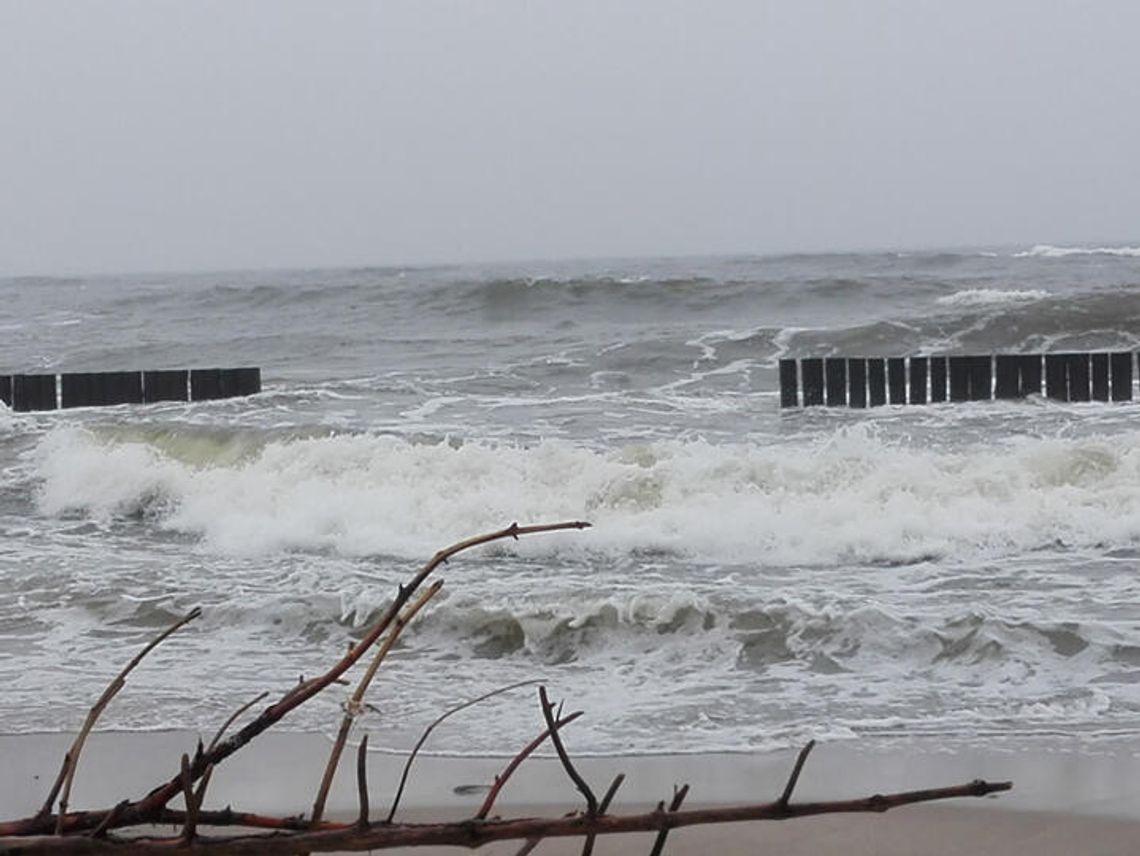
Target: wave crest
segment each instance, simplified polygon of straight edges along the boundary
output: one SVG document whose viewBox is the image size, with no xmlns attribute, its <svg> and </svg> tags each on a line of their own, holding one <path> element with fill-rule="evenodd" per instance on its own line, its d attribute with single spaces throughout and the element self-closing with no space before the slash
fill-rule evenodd
<svg viewBox="0 0 1140 856">
<path fill-rule="evenodd" d="M 102 437 L 80 428 L 56 429 L 40 443 L 37 459 L 39 509 L 50 516 L 77 512 L 101 520 L 142 517 L 167 530 L 198 536 L 208 550 L 234 556 L 293 551 L 422 558 L 443 543 L 518 520 L 589 519 L 596 525 L 586 537 L 553 537 L 518 546 L 519 551 L 594 551 L 618 557 L 645 551 L 684 555 L 707 562 L 739 562 L 769 566 L 917 562 L 935 556 L 997 556 L 1056 546 L 1133 545 L 1140 539 L 1140 431 L 1115 435 L 1110 443 L 1097 437 L 1021 438 L 954 451 L 884 439 L 864 425 L 822 439 L 718 445 L 703 441 L 662 441 L 616 450 L 596 450 L 553 439 L 530 446 L 488 443 L 416 443 L 394 436 L 357 435 L 254 440 L 240 433 L 219 448 L 190 442 L 193 449 L 213 448 L 207 464 L 200 456 L 191 464 L 147 440 Z"/>
<path fill-rule="evenodd" d="M 1125 257 L 1140 257 L 1140 247 L 1129 246 L 1109 247 L 1064 247 L 1044 244 L 1034 246 L 1030 250 L 1014 253 L 1013 258 L 1061 258 L 1075 256 L 1099 255 Z"/>
<path fill-rule="evenodd" d="M 1040 290 L 1012 290 L 984 289 L 966 289 L 935 299 L 937 304 L 947 306 L 979 306 L 1029 302 L 1048 298 L 1051 296 L 1048 292 Z"/>
</svg>

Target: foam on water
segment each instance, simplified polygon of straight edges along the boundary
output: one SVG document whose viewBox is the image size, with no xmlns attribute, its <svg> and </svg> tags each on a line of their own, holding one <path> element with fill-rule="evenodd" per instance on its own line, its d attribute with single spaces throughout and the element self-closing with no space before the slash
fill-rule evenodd
<svg viewBox="0 0 1140 856">
<path fill-rule="evenodd" d="M 189 429 L 177 451 L 119 433 L 65 427 L 48 434 L 38 448 L 39 506 L 49 516 L 77 510 L 100 520 L 143 515 L 172 530 L 199 536 L 207 549 L 229 555 L 269 554 L 289 550 L 419 557 L 443 541 L 503 525 L 524 511 L 528 520 L 589 519 L 597 526 L 587 539 L 550 539 L 541 550 L 594 550 L 620 556 L 636 550 L 657 550 L 718 562 L 831 565 L 847 562 L 906 563 L 933 556 L 1003 556 L 1051 547 L 1130 546 L 1140 541 L 1140 430 L 1103 437 L 1015 437 L 958 448 L 912 445 L 861 424 L 825 437 L 773 444 L 666 440 L 616 449 L 596 449 L 554 439 L 527 446 L 494 442 L 430 443 L 368 434 L 268 440 L 239 431 L 208 441 Z"/>
<path fill-rule="evenodd" d="M 938 298 L 935 302 L 940 305 L 949 306 L 979 306 L 997 304 L 1019 303 L 1044 299 L 1050 296 L 1048 292 L 1039 290 L 967 289 Z"/>
</svg>

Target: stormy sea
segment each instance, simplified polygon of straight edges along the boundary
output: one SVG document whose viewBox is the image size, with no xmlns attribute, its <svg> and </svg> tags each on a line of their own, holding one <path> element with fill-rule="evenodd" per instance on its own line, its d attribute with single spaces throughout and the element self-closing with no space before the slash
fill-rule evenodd
<svg viewBox="0 0 1140 856">
<path fill-rule="evenodd" d="M 1140 404 L 1024 400 L 850 409 L 780 409 L 776 366 L 781 357 L 1020 353 L 1140 349 L 1140 246 L 1036 246 L 918 252 L 545 262 L 451 266 L 14 278 L 0 280 L 0 374 L 259 365 L 262 393 L 221 401 L 0 414 L 0 733 L 74 731 L 106 682 L 160 629 L 197 605 L 203 617 L 154 651 L 103 716 L 102 728 L 211 730 L 261 691 L 279 695 L 339 657 L 422 562 L 448 543 L 508 525 L 587 519 L 593 528 L 501 543 L 457 557 L 440 571 L 444 592 L 404 634 L 378 679 L 364 720 L 374 746 L 405 750 L 444 709 L 503 685 L 535 678 L 587 715 L 573 726 L 578 753 L 756 751 L 822 739 L 984 740 L 1059 735 L 1095 742 L 1140 729 Z M 518 690 L 449 719 L 431 745 L 444 753 L 511 753 L 539 724 L 532 690 Z M 349 687 L 334 687 L 280 724 L 295 731 L 334 731 Z"/>
</svg>

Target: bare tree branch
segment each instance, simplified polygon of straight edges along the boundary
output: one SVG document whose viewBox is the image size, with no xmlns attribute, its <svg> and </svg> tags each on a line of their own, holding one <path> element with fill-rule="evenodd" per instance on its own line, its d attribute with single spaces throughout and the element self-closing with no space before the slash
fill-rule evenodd
<svg viewBox="0 0 1140 856">
<path fill-rule="evenodd" d="M 537 680 L 527 680 L 499 688 L 473 699 L 468 700 L 446 711 L 435 720 L 426 728 L 413 748 L 405 764 L 397 790 L 385 822 L 391 823 L 401 800 L 412 765 L 421 749 L 434 729 L 451 716 L 483 701 L 515 689 L 537 683 Z"/>
<path fill-rule="evenodd" d="M 790 800 L 803 768 L 808 756 L 816 744 L 814 740 L 809 740 L 799 753 L 783 792 L 777 803 L 787 806 Z"/>
<path fill-rule="evenodd" d="M 543 714 L 549 729 L 552 742 L 564 769 L 577 788 L 583 795 L 587 803 L 587 813 L 592 816 L 596 814 L 598 809 L 597 800 L 589 786 L 574 767 L 567 753 L 556 728 L 553 712 L 553 706 L 548 700 L 545 687 L 539 686 L 539 696 Z"/>
<path fill-rule="evenodd" d="M 364 734 L 357 752 L 357 765 L 356 769 L 357 777 L 359 811 L 356 827 L 365 832 L 369 827 L 369 797 L 367 779 L 367 755 L 368 735 Z"/>
<path fill-rule="evenodd" d="M 443 580 L 437 580 L 412 604 L 397 618 L 384 642 L 376 651 L 370 664 L 346 706 L 336 738 L 333 744 L 311 813 L 311 822 L 315 824 L 321 821 L 330 788 L 351 728 L 356 716 L 363 710 L 363 699 L 380 665 L 395 644 L 401 633 L 414 617 L 442 588 Z"/>
<path fill-rule="evenodd" d="M 689 791 L 689 785 L 685 784 L 679 790 L 675 788 L 674 795 L 668 809 L 669 813 L 674 813 L 678 811 Z M 650 852 L 649 856 L 660 856 L 664 848 L 669 830 L 668 828 L 662 828 L 658 833 L 654 845 Z"/>
<path fill-rule="evenodd" d="M 55 829 L 58 835 L 61 831 L 62 817 L 66 812 L 70 797 L 70 792 L 81 754 L 88 736 L 101 714 L 125 684 L 128 676 L 151 651 L 172 634 L 201 615 L 201 609 L 196 607 L 186 615 L 149 642 L 113 679 L 90 710 L 81 729 L 64 757 L 63 765 L 39 813 L 42 818 L 51 814 L 53 804 L 62 787 L 60 799 L 60 821 Z"/>
<path fill-rule="evenodd" d="M 876 795 L 860 799 L 783 805 L 778 802 L 671 812 L 654 811 L 635 815 L 577 814 L 569 817 L 417 824 L 380 824 L 361 832 L 354 824 L 336 830 L 259 834 L 226 838 L 197 836 L 194 841 L 179 848 L 179 856 L 279 856 L 283 853 L 381 850 L 395 847 L 454 846 L 474 848 L 493 841 L 659 831 L 692 826 L 764 820 L 777 821 L 822 814 L 880 812 L 905 805 L 959 797 L 979 797 L 1011 789 L 1011 783 L 976 780 L 959 786 Z M 162 856 L 177 839 L 134 838 L 109 840 L 87 837 L 33 836 L 0 839 L 0 854 L 35 856 Z"/>
<path fill-rule="evenodd" d="M 625 773 L 619 773 L 614 779 L 605 793 L 599 805 L 598 814 L 605 814 L 622 783 L 624 782 L 625 777 Z M 591 856 L 596 836 L 595 834 L 591 833 L 586 836 L 584 843 L 581 856 Z"/>
<path fill-rule="evenodd" d="M 475 816 L 476 821 L 486 819 L 498 795 L 508 780 L 521 763 L 550 736 L 582 715 L 583 711 L 577 711 L 552 724 L 543 732 L 512 758 L 502 773 L 497 776 L 481 807 Z"/>
</svg>

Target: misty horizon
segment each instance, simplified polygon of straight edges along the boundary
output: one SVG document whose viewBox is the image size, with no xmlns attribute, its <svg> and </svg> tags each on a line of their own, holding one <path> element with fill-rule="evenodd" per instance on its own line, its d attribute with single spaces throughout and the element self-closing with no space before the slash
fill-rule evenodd
<svg viewBox="0 0 1140 856">
<path fill-rule="evenodd" d="M 1138 244 L 1134 205 L 1140 194 L 1140 112 L 1128 108 L 1140 65 L 1131 34 L 1140 30 L 1140 7 L 1123 2 L 1048 8 L 1026 1 L 946 7 L 891 2 L 798 4 L 725 2 L 706 9 L 679 2 L 446 4 L 386 2 L 321 6 L 299 3 L 119 3 L 7 4 L 0 8 L 0 106 L 7 120 L 0 151 L 0 276 L 513 263 L 535 260 L 688 257 L 1009 247 Z"/>
</svg>

